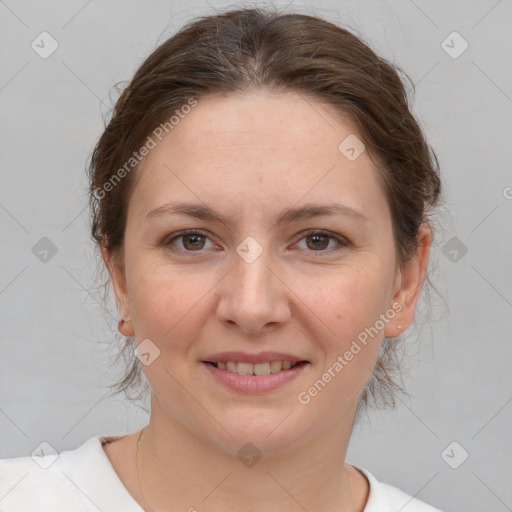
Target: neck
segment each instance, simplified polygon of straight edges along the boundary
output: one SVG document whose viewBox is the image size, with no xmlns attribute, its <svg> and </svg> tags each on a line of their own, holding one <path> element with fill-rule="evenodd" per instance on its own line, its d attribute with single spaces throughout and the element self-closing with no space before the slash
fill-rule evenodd
<svg viewBox="0 0 512 512">
<path fill-rule="evenodd" d="M 138 472 L 147 512 L 161 509 L 194 511 L 204 509 L 214 512 L 229 510 L 248 512 L 257 509 L 270 512 L 300 510 L 353 512 L 362 511 L 367 498 L 367 489 L 362 489 L 361 475 L 344 461 L 352 427 L 353 413 L 349 421 L 343 421 L 313 441 L 299 443 L 280 453 L 265 453 L 255 464 L 253 459 L 246 459 L 245 463 L 234 453 L 229 453 L 195 434 L 172 418 L 153 396 L 150 423 L 145 427 L 138 449 Z"/>
</svg>

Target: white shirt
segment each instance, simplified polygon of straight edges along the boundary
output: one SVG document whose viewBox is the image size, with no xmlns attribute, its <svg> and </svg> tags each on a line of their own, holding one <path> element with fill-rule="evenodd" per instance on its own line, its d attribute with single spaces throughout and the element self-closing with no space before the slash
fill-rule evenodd
<svg viewBox="0 0 512 512">
<path fill-rule="evenodd" d="M 51 455 L 18 457 L 0 460 L 0 511 L 5 512 L 144 512 L 139 504 L 134 500 L 117 475 L 102 447 L 102 443 L 116 439 L 123 436 L 97 436 L 91 438 L 78 448 Z M 370 485 L 369 499 L 363 512 L 441 512 L 396 488 L 380 482 L 367 470 L 354 465 L 366 476 Z M 201 510 L 201 505 L 197 504 L 197 510 Z M 43 446 L 43 453 L 49 452 Z"/>
</svg>

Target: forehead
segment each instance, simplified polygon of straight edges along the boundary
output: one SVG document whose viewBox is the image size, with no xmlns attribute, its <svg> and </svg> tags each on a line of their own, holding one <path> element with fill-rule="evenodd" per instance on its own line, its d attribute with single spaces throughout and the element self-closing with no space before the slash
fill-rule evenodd
<svg viewBox="0 0 512 512">
<path fill-rule="evenodd" d="M 197 105 L 181 118 L 146 157 L 137 171 L 138 179 L 130 202 L 135 201 L 140 212 L 147 212 L 172 199 L 187 197 L 214 205 L 216 209 L 241 206 L 252 206 L 258 209 L 297 203 L 302 197 L 310 203 L 341 201 L 348 206 L 365 211 L 368 217 L 381 215 L 387 206 L 377 173 L 367 151 L 363 151 L 355 160 L 350 160 L 340 148 L 340 142 L 360 139 L 351 119 L 314 99 L 297 93 L 269 93 L 262 90 L 248 93 L 210 96 L 199 99 Z"/>
</svg>

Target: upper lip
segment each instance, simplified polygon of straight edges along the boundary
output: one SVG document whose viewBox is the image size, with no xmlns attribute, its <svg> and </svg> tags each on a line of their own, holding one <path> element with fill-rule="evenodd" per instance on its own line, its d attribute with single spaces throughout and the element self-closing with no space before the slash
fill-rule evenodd
<svg viewBox="0 0 512 512">
<path fill-rule="evenodd" d="M 294 362 L 307 361 L 303 358 L 289 354 L 285 354 L 276 352 L 269 352 L 249 353 L 237 351 L 229 351 L 227 352 L 222 352 L 211 355 L 202 360 L 205 362 L 225 362 L 229 361 L 238 362 L 254 363 L 252 364 L 275 361 L 287 361 Z"/>
</svg>

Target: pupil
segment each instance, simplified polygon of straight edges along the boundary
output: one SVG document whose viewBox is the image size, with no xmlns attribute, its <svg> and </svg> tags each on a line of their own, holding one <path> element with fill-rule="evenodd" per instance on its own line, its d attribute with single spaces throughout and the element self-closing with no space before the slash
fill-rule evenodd
<svg viewBox="0 0 512 512">
<path fill-rule="evenodd" d="M 202 236 L 203 235 L 191 234 L 193 235 L 189 235 L 185 236 L 186 243 L 185 244 L 187 247 L 187 242 L 190 242 L 192 239 L 192 243 L 191 247 L 197 249 L 198 247 L 200 248 L 197 244 L 198 240 L 200 243 Z"/>
<path fill-rule="evenodd" d="M 313 243 L 313 248 L 324 248 L 327 246 L 324 242 L 328 239 L 325 235 L 311 235 L 309 238 L 315 241 Z"/>
</svg>

